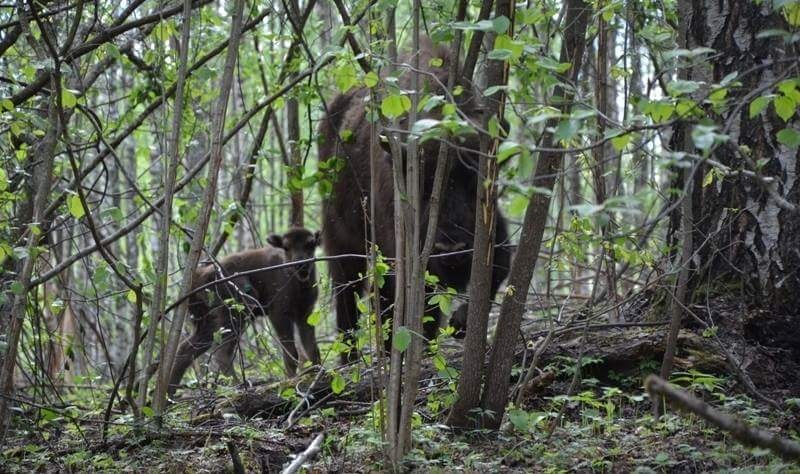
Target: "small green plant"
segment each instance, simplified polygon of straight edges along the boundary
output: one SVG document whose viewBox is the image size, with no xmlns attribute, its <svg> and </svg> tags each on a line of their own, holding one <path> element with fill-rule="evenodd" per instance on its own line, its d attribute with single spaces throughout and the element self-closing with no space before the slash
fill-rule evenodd
<svg viewBox="0 0 800 474">
<path fill-rule="evenodd" d="M 683 386 L 695 392 L 706 392 L 713 395 L 722 394 L 722 386 L 724 379 L 708 374 L 703 373 L 694 369 L 684 372 L 680 372 L 674 373 L 670 380 L 672 383 Z"/>
</svg>

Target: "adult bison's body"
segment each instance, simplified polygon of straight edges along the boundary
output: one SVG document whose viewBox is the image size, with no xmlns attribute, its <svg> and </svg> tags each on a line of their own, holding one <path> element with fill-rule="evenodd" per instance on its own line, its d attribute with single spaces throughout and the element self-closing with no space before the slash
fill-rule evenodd
<svg viewBox="0 0 800 474">
<path fill-rule="evenodd" d="M 347 162 L 339 173 L 329 196 L 323 200 L 323 246 L 327 255 L 363 254 L 366 248 L 370 191 L 370 125 L 365 113 L 368 90 L 358 89 L 338 96 L 328 105 L 327 114 L 320 126 L 319 149 L 321 161 L 337 156 Z M 452 169 L 443 191 L 434 254 L 472 249 L 475 220 L 479 136 L 473 133 L 462 140 L 452 139 L 458 146 L 447 146 Z M 358 316 L 354 294 L 364 291 L 366 268 L 364 259 L 345 258 L 329 261 L 330 274 L 335 294 L 338 329 L 347 334 L 356 327 Z M 377 160 L 376 177 L 379 191 L 375 197 L 375 240 L 382 253 L 390 258 L 395 255 L 394 199 L 391 155 L 380 147 L 373 147 L 382 153 Z M 427 269 L 439 278 L 440 284 L 462 291 L 466 289 L 470 276 L 471 254 L 466 252 L 457 255 L 432 258 Z M 427 47 L 420 55 L 420 65 L 425 68 L 433 57 L 442 59 L 441 68 L 428 68 L 430 74 L 420 74 L 426 93 L 443 94 L 441 84 L 447 84 L 447 70 L 450 60 L 447 50 Z M 427 223 L 430 198 L 439 145 L 439 141 L 431 140 L 420 147 L 423 187 L 421 223 Z M 495 247 L 492 289 L 493 295 L 509 272 L 510 253 L 506 247 Z M 469 93 L 464 93 L 459 107 L 474 123 L 480 123 L 480 113 Z M 441 316 L 437 308 L 430 308 L 425 312 L 435 320 L 425 324 L 425 336 L 430 339 L 436 336 Z M 508 233 L 505 219 L 498 212 L 497 217 L 495 244 L 506 243 Z M 393 300 L 394 281 L 389 279 L 381 290 L 384 310 Z M 466 307 L 462 308 L 452 322 L 458 331 L 465 327 Z M 409 88 L 408 79 L 401 79 L 401 87 Z"/>
</svg>

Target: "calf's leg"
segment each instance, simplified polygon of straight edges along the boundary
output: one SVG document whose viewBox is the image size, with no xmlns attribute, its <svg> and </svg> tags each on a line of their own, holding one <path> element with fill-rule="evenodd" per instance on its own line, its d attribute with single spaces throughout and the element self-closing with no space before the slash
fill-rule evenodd
<svg viewBox="0 0 800 474">
<path fill-rule="evenodd" d="M 270 316 L 269 318 L 280 346 L 284 361 L 285 371 L 288 376 L 294 376 L 296 373 L 298 359 L 298 355 L 294 340 L 292 320 L 284 313 Z"/>
<path fill-rule="evenodd" d="M 296 322 L 294 326 L 297 338 L 298 338 L 301 350 L 305 359 L 310 361 L 315 365 L 321 365 L 321 359 L 315 335 L 315 328 L 303 320 L 302 322 Z"/>
</svg>

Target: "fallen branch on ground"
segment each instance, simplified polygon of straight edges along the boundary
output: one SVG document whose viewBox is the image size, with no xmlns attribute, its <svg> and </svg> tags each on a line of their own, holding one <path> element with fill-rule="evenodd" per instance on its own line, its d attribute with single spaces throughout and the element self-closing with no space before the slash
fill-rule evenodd
<svg viewBox="0 0 800 474">
<path fill-rule="evenodd" d="M 739 419 L 717 410 L 701 400 L 686 392 L 677 388 L 658 376 L 650 375 L 645 382 L 645 386 L 652 397 L 663 396 L 672 404 L 684 410 L 694 413 L 709 422 L 728 432 L 735 438 L 744 444 L 767 448 L 773 451 L 785 459 L 795 461 L 800 460 L 800 443 L 780 437 L 771 432 L 750 426 Z"/>
<path fill-rule="evenodd" d="M 311 443 L 306 450 L 299 454 L 282 472 L 282 474 L 292 474 L 298 471 L 303 464 L 315 456 L 320 450 L 324 435 L 319 433 Z"/>
</svg>

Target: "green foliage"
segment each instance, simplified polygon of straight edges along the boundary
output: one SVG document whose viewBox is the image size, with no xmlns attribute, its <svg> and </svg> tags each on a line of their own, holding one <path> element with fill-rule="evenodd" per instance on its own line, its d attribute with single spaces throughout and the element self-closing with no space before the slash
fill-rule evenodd
<svg viewBox="0 0 800 474">
<path fill-rule="evenodd" d="M 381 106 L 381 113 L 385 116 L 391 119 L 396 119 L 407 113 L 411 108 L 411 100 L 407 95 L 395 94 L 391 94 L 382 99 Z"/>
<path fill-rule="evenodd" d="M 409 346 L 411 341 L 412 335 L 411 331 L 405 326 L 400 326 L 394 333 L 392 337 L 392 344 L 395 349 L 403 353 Z"/>
</svg>

